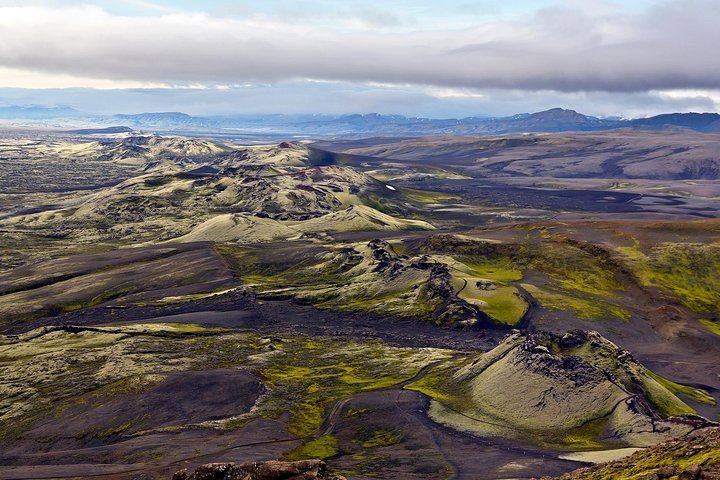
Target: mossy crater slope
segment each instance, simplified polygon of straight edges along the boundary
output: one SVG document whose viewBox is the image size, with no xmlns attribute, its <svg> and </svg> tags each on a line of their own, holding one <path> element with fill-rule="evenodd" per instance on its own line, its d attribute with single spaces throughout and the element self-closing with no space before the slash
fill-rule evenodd
<svg viewBox="0 0 720 480">
<path fill-rule="evenodd" d="M 436 420 L 460 429 L 486 434 L 512 437 L 561 448 L 580 449 L 626 446 L 647 446 L 690 431 L 697 426 L 707 424 L 667 385 L 676 385 L 652 373 L 633 358 L 631 354 L 595 332 L 573 331 L 563 335 L 542 332 L 526 335 L 516 332 L 505 338 L 496 348 L 464 365 L 435 372 L 411 387 L 428 394 L 436 400 L 431 406 L 430 413 Z M 712 400 L 701 391 L 695 391 L 694 399 Z"/>
</svg>

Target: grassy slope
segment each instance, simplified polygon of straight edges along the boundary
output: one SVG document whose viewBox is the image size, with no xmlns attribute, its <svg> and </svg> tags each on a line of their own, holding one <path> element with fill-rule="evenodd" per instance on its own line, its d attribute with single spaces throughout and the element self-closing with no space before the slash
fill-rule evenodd
<svg viewBox="0 0 720 480">
<path fill-rule="evenodd" d="M 636 480 L 652 478 L 668 478 L 672 479 L 687 478 L 718 478 L 720 474 L 720 428 L 708 428 L 678 439 L 668 441 L 651 448 L 637 452 L 628 457 L 612 462 L 578 470 L 561 476 L 556 480 Z"/>
<path fill-rule="evenodd" d="M 473 360 L 458 360 L 437 366 L 423 378 L 406 387 L 421 392 L 435 400 L 434 418 L 459 428 L 494 435 L 519 437 L 534 442 L 562 448 L 579 449 L 595 449 L 612 446 L 606 437 L 609 428 L 624 428 L 623 422 L 647 422 L 640 417 L 634 418 L 616 406 L 632 392 L 643 395 L 663 417 L 696 413 L 675 395 L 679 394 L 707 403 L 714 402 L 706 392 L 675 383 L 658 376 L 633 361 L 620 364 L 617 359 L 616 347 L 605 340 L 594 346 L 595 340 L 579 348 L 567 349 L 554 342 L 546 345 L 548 349 L 557 358 L 576 356 L 607 372 L 620 383 L 590 384 L 568 388 L 562 375 L 549 377 L 518 366 L 518 350 L 521 340 L 510 338 L 495 349 Z M 630 443 L 644 444 L 649 438 L 641 436 L 630 436 Z"/>
<path fill-rule="evenodd" d="M 720 313 L 720 277 L 717 273 L 720 269 L 720 244 L 678 243 L 665 243 L 653 248 L 649 253 L 644 253 L 637 245 L 633 247 L 623 247 L 619 249 L 641 282 L 647 286 L 657 287 L 667 294 L 675 297 L 686 307 L 697 313 L 714 314 Z"/>
</svg>

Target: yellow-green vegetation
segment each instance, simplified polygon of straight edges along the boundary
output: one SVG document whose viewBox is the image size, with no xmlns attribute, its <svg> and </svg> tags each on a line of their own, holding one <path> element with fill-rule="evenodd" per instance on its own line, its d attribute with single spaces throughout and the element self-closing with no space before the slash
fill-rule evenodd
<svg viewBox="0 0 720 480">
<path fill-rule="evenodd" d="M 437 203 L 454 200 L 462 200 L 459 196 L 446 193 L 406 188 L 402 188 L 401 191 L 403 198 L 414 202 L 423 203 Z"/>
<path fill-rule="evenodd" d="M 614 266 L 606 256 L 600 253 L 594 254 L 588 253 L 577 246 L 561 238 L 554 241 L 542 242 L 539 246 L 531 244 L 522 245 L 520 256 L 529 255 L 526 267 L 546 274 L 552 279 L 545 289 L 523 283 L 524 288 L 539 300 L 543 307 L 550 309 L 569 310 L 582 319 L 591 320 L 613 317 L 627 321 L 632 315 L 612 302 L 624 288 L 617 280 Z"/>
<path fill-rule="evenodd" d="M 458 383 L 453 381 L 453 375 L 460 369 L 470 363 L 474 359 L 468 358 L 458 358 L 441 364 L 432 368 L 426 375 L 414 382 L 404 387 L 409 390 L 415 390 L 435 400 L 448 403 L 456 403 L 460 404 L 466 400 L 463 396 L 465 389 Z"/>
<path fill-rule="evenodd" d="M 607 426 L 608 422 L 607 417 L 594 420 L 590 420 L 585 424 L 561 433 L 558 436 L 548 435 L 547 443 L 551 445 L 556 444 L 572 445 L 572 449 L 584 450 L 604 449 L 607 445 L 598 440 L 602 435 Z"/>
<path fill-rule="evenodd" d="M 498 254 L 482 256 L 462 256 L 456 258 L 480 277 L 501 282 L 516 282 L 522 280 L 524 271 L 532 270 L 548 276 L 550 280 L 544 288 L 526 283 L 521 285 L 541 302 L 542 306 L 549 309 L 568 310 L 583 319 L 590 320 L 611 317 L 627 320 L 631 316 L 629 312 L 613 303 L 618 293 L 622 291 L 623 287 L 616 277 L 616 269 L 607 256 L 603 255 L 601 251 L 590 253 L 561 237 L 551 236 L 546 240 L 534 243 L 530 242 L 515 245 L 515 250 L 511 253 Z M 493 312 L 493 303 L 486 312 L 511 324 L 506 320 L 523 316 L 519 299 L 499 295 L 505 302 L 497 306 Z"/>
<path fill-rule="evenodd" d="M 623 320 L 627 320 L 631 317 L 630 313 L 622 308 L 607 302 L 600 301 L 588 296 L 579 297 L 566 293 L 556 293 L 542 289 L 534 285 L 523 283 L 522 287 L 538 300 L 543 307 L 552 310 L 560 310 L 571 311 L 580 318 L 586 320 L 597 320 L 611 316 Z"/>
<path fill-rule="evenodd" d="M 706 428 L 685 436 L 665 442 L 650 448 L 640 450 L 625 458 L 615 461 L 577 470 L 561 476 L 558 480 L 640 480 L 650 478 L 669 478 L 673 479 L 694 478 L 713 478 L 720 469 L 720 428 Z"/>
<path fill-rule="evenodd" d="M 561 237 L 554 236 L 549 240 L 538 242 L 529 242 L 520 244 L 512 257 L 515 268 L 523 270 L 531 269 L 544 273 L 553 279 L 553 286 L 556 290 L 579 292 L 611 298 L 624 288 L 616 278 L 615 268 L 608 257 L 599 249 L 595 252 L 584 250 L 577 245 Z"/>
<path fill-rule="evenodd" d="M 86 301 L 74 303 L 62 303 L 55 307 L 64 312 L 70 312 L 95 306 L 126 294 L 132 290 L 128 287 L 122 287 L 124 288 L 110 289 L 99 294 Z"/>
<path fill-rule="evenodd" d="M 339 450 L 339 446 L 337 438 L 331 435 L 325 435 L 317 439 L 309 441 L 288 453 L 286 456 L 287 459 L 293 461 L 307 459 L 327 459 L 337 454 Z"/>
<path fill-rule="evenodd" d="M 0 388 L 4 393 L 0 398 L 0 420 L 7 428 L 3 428 L 3 437 L 21 435 L 29 425 L 44 415 L 56 414 L 78 404 L 98 405 L 108 398 L 141 392 L 160 383 L 168 373 L 205 368 L 221 368 L 226 364 L 239 365 L 256 350 L 256 338 L 251 335 L 225 335 L 220 332 L 209 336 L 199 329 L 194 332 L 187 333 L 170 325 L 149 325 L 135 324 L 128 326 L 98 327 L 88 330 L 39 329 L 16 339 L 0 336 Z"/>
<path fill-rule="evenodd" d="M 720 335 L 720 324 L 716 321 L 708 320 L 704 319 L 699 322 L 706 328 L 717 335 Z"/>
<path fill-rule="evenodd" d="M 671 381 L 650 371 L 648 371 L 649 376 L 666 389 L 676 395 L 681 395 L 685 397 L 701 403 L 713 406 L 717 404 L 716 400 L 709 393 L 702 389 L 694 388 Z M 683 414 L 688 412 L 679 412 Z"/>
<path fill-rule="evenodd" d="M 93 406 L 101 405 L 105 399 L 120 395 L 125 395 L 137 393 L 147 390 L 163 382 L 167 377 L 163 375 L 151 374 L 133 375 L 125 377 L 101 387 L 91 392 L 87 399 L 83 398 L 80 402 L 89 404 Z"/>
<path fill-rule="evenodd" d="M 597 334 L 572 333 L 565 336 L 541 333 L 526 337 L 518 333 L 510 335 L 497 348 L 473 359 L 462 359 L 438 365 L 422 378 L 406 387 L 433 398 L 429 412 L 433 419 L 454 428 L 484 435 L 518 438 L 549 447 L 576 450 L 652 444 L 670 435 L 652 433 L 662 422 L 633 409 L 627 402 L 636 395 L 642 395 L 654 406 L 662 417 L 695 413 L 692 409 L 676 396 L 675 392 L 693 390 L 683 386 L 657 382 L 648 370 L 626 355 L 615 345 Z M 691 427 L 665 422 L 666 430 L 676 435 L 687 432 Z M 577 371 L 585 371 L 586 378 L 576 378 Z M 698 396 L 705 395 L 701 392 L 693 393 Z"/>
<path fill-rule="evenodd" d="M 147 304 L 161 306 L 173 304 L 190 302 L 224 294 L 234 290 L 234 288 L 224 288 L 218 290 L 182 295 L 164 297 L 155 301 L 149 302 Z"/>
<path fill-rule="evenodd" d="M 388 244 L 387 250 L 399 265 L 406 266 L 415 261 L 429 261 L 447 265 L 452 276 L 452 287 L 459 298 L 473 305 L 500 323 L 513 326 L 520 322 L 529 307 L 527 300 L 517 287 L 530 270 L 534 276 L 543 275 L 542 284 L 525 282 L 521 285 L 547 309 L 568 311 L 585 320 L 616 318 L 627 321 L 632 314 L 618 303 L 623 287 L 616 277 L 618 268 L 606 251 L 598 247 L 576 244 L 562 237 L 533 242 L 506 244 L 463 236 L 437 235 L 423 246 L 431 254 L 424 260 L 414 256 L 416 247 L 400 242 Z M 292 297 L 312 304 L 318 308 L 348 311 L 370 311 L 381 314 L 429 319 L 438 319 L 437 310 L 443 305 L 444 299 L 428 291 L 428 269 L 406 269 L 389 277 L 376 270 L 377 262 L 367 244 L 357 243 L 328 248 L 321 253 L 315 252 L 284 263 L 264 260 L 262 250 L 223 246 L 218 248 L 240 274 L 247 285 L 264 295 L 280 297 Z"/>
<path fill-rule="evenodd" d="M 289 336 L 281 338 L 261 338 L 256 335 L 180 324 L 133 324 L 96 327 L 85 330 L 37 330 L 17 338 L 0 336 L 0 420 L 5 426 L 3 436 L 21 435 L 32 423 L 46 415 L 57 414 L 70 407 L 81 405 L 94 409 L 109 399 L 141 393 L 162 383 L 170 373 L 197 370 L 244 367 L 262 376 L 267 390 L 251 414 L 208 422 L 208 427 L 238 428 L 252 418 L 277 418 L 290 411 L 289 432 L 300 437 L 308 436 L 317 430 L 334 402 L 348 395 L 395 385 L 411 378 L 429 363 L 449 358 L 451 353 L 445 350 L 389 347 L 377 341 L 357 342 L 342 338 Z M 93 432 L 108 436 L 126 432 L 143 418 L 132 422 L 125 419 L 117 425 L 100 425 Z"/>
<path fill-rule="evenodd" d="M 396 431 L 381 429 L 373 432 L 371 436 L 362 442 L 362 448 L 373 448 L 397 445 L 402 439 L 402 435 Z"/>
<path fill-rule="evenodd" d="M 194 324 L 172 323 L 168 324 L 163 324 L 168 326 L 168 328 L 180 333 L 195 333 L 205 331 L 209 328 Z"/>
<path fill-rule="evenodd" d="M 151 303 L 165 296 L 170 292 L 180 292 L 190 295 L 197 293 L 208 293 L 208 285 L 212 284 L 214 288 L 226 290 L 237 285 L 230 271 L 226 269 L 219 258 L 213 255 L 207 245 L 196 245 L 160 248 L 141 248 L 124 250 L 112 253 L 96 253 L 75 257 L 46 260 L 36 265 L 32 274 L 20 274 L 21 278 L 14 278 L 14 274 L 10 273 L 0 279 L 0 284 L 10 282 L 14 287 L 11 292 L 0 296 L 0 324 L 29 320 L 48 315 L 88 308 L 108 302 L 126 306 Z"/>
<path fill-rule="evenodd" d="M 629 266 L 643 285 L 656 287 L 671 295 L 688 308 L 699 313 L 720 313 L 720 275 L 716 272 L 720 271 L 720 243 L 705 244 L 695 243 L 664 243 L 651 249 L 649 253 L 644 253 L 637 242 L 635 246 L 619 248 Z"/>
<path fill-rule="evenodd" d="M 507 257 L 493 257 L 471 256 L 457 256 L 455 258 L 467 267 L 475 275 L 480 278 L 502 282 L 507 282 L 520 281 L 523 277 L 522 273 L 517 264 Z"/>
<path fill-rule="evenodd" d="M 498 243 L 458 236 L 444 238 L 440 235 L 428 246 L 434 251 L 448 252 L 453 260 L 449 262 L 458 273 L 453 275 L 468 280 L 470 288 L 463 289 L 459 296 L 478 306 L 485 312 L 504 323 L 513 325 L 523 316 L 526 303 L 514 289 L 501 288 L 523 280 L 529 272 L 546 276 L 542 289 L 536 283 L 526 290 L 533 295 L 537 293 L 539 302 L 546 308 L 571 311 L 581 318 L 589 320 L 614 317 L 626 320 L 632 315 L 617 304 L 619 293 L 625 289 L 617 277 L 617 266 L 606 251 L 599 247 L 572 241 L 558 235 L 541 235 L 542 241 L 528 237 L 527 241 L 515 243 Z M 485 292 L 473 291 L 473 277 L 497 283 L 497 289 L 487 287 Z M 523 288 L 529 284 L 526 278 Z"/>
<path fill-rule="evenodd" d="M 359 409 L 360 410 L 355 410 L 351 408 L 349 408 L 343 413 L 343 417 L 346 418 L 352 418 L 357 417 L 369 412 L 369 409 L 365 408 Z"/>
<path fill-rule="evenodd" d="M 644 389 L 647 397 L 651 403 L 663 417 L 667 417 L 675 415 L 683 415 L 697 413 L 694 409 L 683 402 L 675 395 L 675 392 L 669 390 L 666 385 L 667 381 L 659 381 L 657 376 L 647 372 L 647 374 L 640 377 Z"/>
<path fill-rule="evenodd" d="M 528 305 L 520 295 L 515 287 L 507 286 L 497 286 L 491 290 L 481 290 L 474 286 L 471 279 L 468 284 L 462 291 L 459 296 L 465 300 L 478 306 L 484 312 L 502 323 L 513 326 L 519 322 L 527 311 Z"/>
<path fill-rule="evenodd" d="M 128 430 L 136 424 L 149 417 L 149 414 L 144 415 L 135 417 L 120 425 L 112 426 L 102 431 L 96 433 L 91 431 L 90 435 L 95 437 L 99 439 L 103 439 L 109 437 L 121 434 Z"/>
<path fill-rule="evenodd" d="M 433 259 L 449 265 L 454 279 L 454 287 L 458 292 L 460 298 L 476 306 L 481 310 L 499 322 L 508 325 L 515 325 L 522 319 L 528 308 L 528 304 L 521 296 L 517 289 L 507 283 L 522 279 L 522 272 L 516 269 L 509 259 L 503 257 L 497 258 L 465 255 L 456 257 L 444 256 L 434 256 Z"/>
<path fill-rule="evenodd" d="M 388 387 L 411 378 L 427 363 L 450 356 L 446 351 L 427 349 L 391 348 L 377 342 L 362 343 L 337 340 L 326 340 L 321 343 L 290 340 L 281 345 L 282 355 L 275 355 L 271 364 L 260 370 L 272 392 L 271 399 L 259 407 L 263 415 L 272 417 L 277 415 L 290 404 L 291 418 L 288 429 L 294 435 L 301 437 L 314 433 L 321 425 L 326 413 L 335 401 L 358 392 Z"/>
<path fill-rule="evenodd" d="M 345 311 L 370 311 L 380 314 L 436 320 L 435 310 L 442 305 L 443 299 L 429 290 L 428 284 L 430 269 L 407 268 L 413 259 L 399 257 L 403 251 L 402 243 L 388 244 L 384 251 L 403 269 L 396 275 L 377 270 L 378 262 L 367 243 L 356 243 L 340 247 L 318 249 L 317 245 L 305 255 L 297 255 L 304 250 L 297 250 L 287 262 L 265 261 L 259 257 L 271 254 L 260 249 L 253 250 L 224 247 L 220 250 L 225 255 L 247 285 L 268 298 L 294 298 L 313 305 L 317 308 Z"/>
</svg>

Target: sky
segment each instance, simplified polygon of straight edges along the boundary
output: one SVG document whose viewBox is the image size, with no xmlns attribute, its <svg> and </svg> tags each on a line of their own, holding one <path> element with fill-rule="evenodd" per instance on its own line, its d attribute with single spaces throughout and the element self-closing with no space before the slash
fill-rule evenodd
<svg viewBox="0 0 720 480">
<path fill-rule="evenodd" d="M 90 113 L 135 113 L 151 111 L 181 111 L 198 115 L 275 113 L 300 114 L 391 113 L 435 118 L 508 115 L 560 106 L 593 115 L 635 117 L 674 111 L 720 111 L 720 56 L 714 51 L 720 42 L 720 7 L 718 0 L 345 0 L 173 0 L 0 0 L 0 104 L 68 105 Z"/>
</svg>

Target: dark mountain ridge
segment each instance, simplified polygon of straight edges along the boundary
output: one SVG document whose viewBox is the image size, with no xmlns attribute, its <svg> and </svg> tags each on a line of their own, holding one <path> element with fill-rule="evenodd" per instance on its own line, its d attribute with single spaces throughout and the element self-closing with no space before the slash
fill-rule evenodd
<svg viewBox="0 0 720 480">
<path fill-rule="evenodd" d="M 205 130 L 221 131 L 225 129 L 242 130 L 249 132 L 271 132 L 292 135 L 323 136 L 349 136 L 353 137 L 374 136 L 392 137 L 434 135 L 481 135 L 515 133 L 543 133 L 599 131 L 625 128 L 644 130 L 660 130 L 670 128 L 690 129 L 700 132 L 720 132 L 720 113 L 669 113 L 646 118 L 633 119 L 601 118 L 582 114 L 570 109 L 556 108 L 534 113 L 524 113 L 502 117 L 473 116 L 464 118 L 441 119 L 378 114 L 320 115 L 285 115 L 281 114 L 249 115 L 196 116 L 181 112 L 151 112 L 135 114 L 97 115 L 83 113 L 66 106 L 0 106 L 0 119 L 24 121 L 51 120 L 82 120 L 93 126 L 123 125 L 135 128 L 155 129 L 164 131 L 176 129 Z"/>
</svg>

